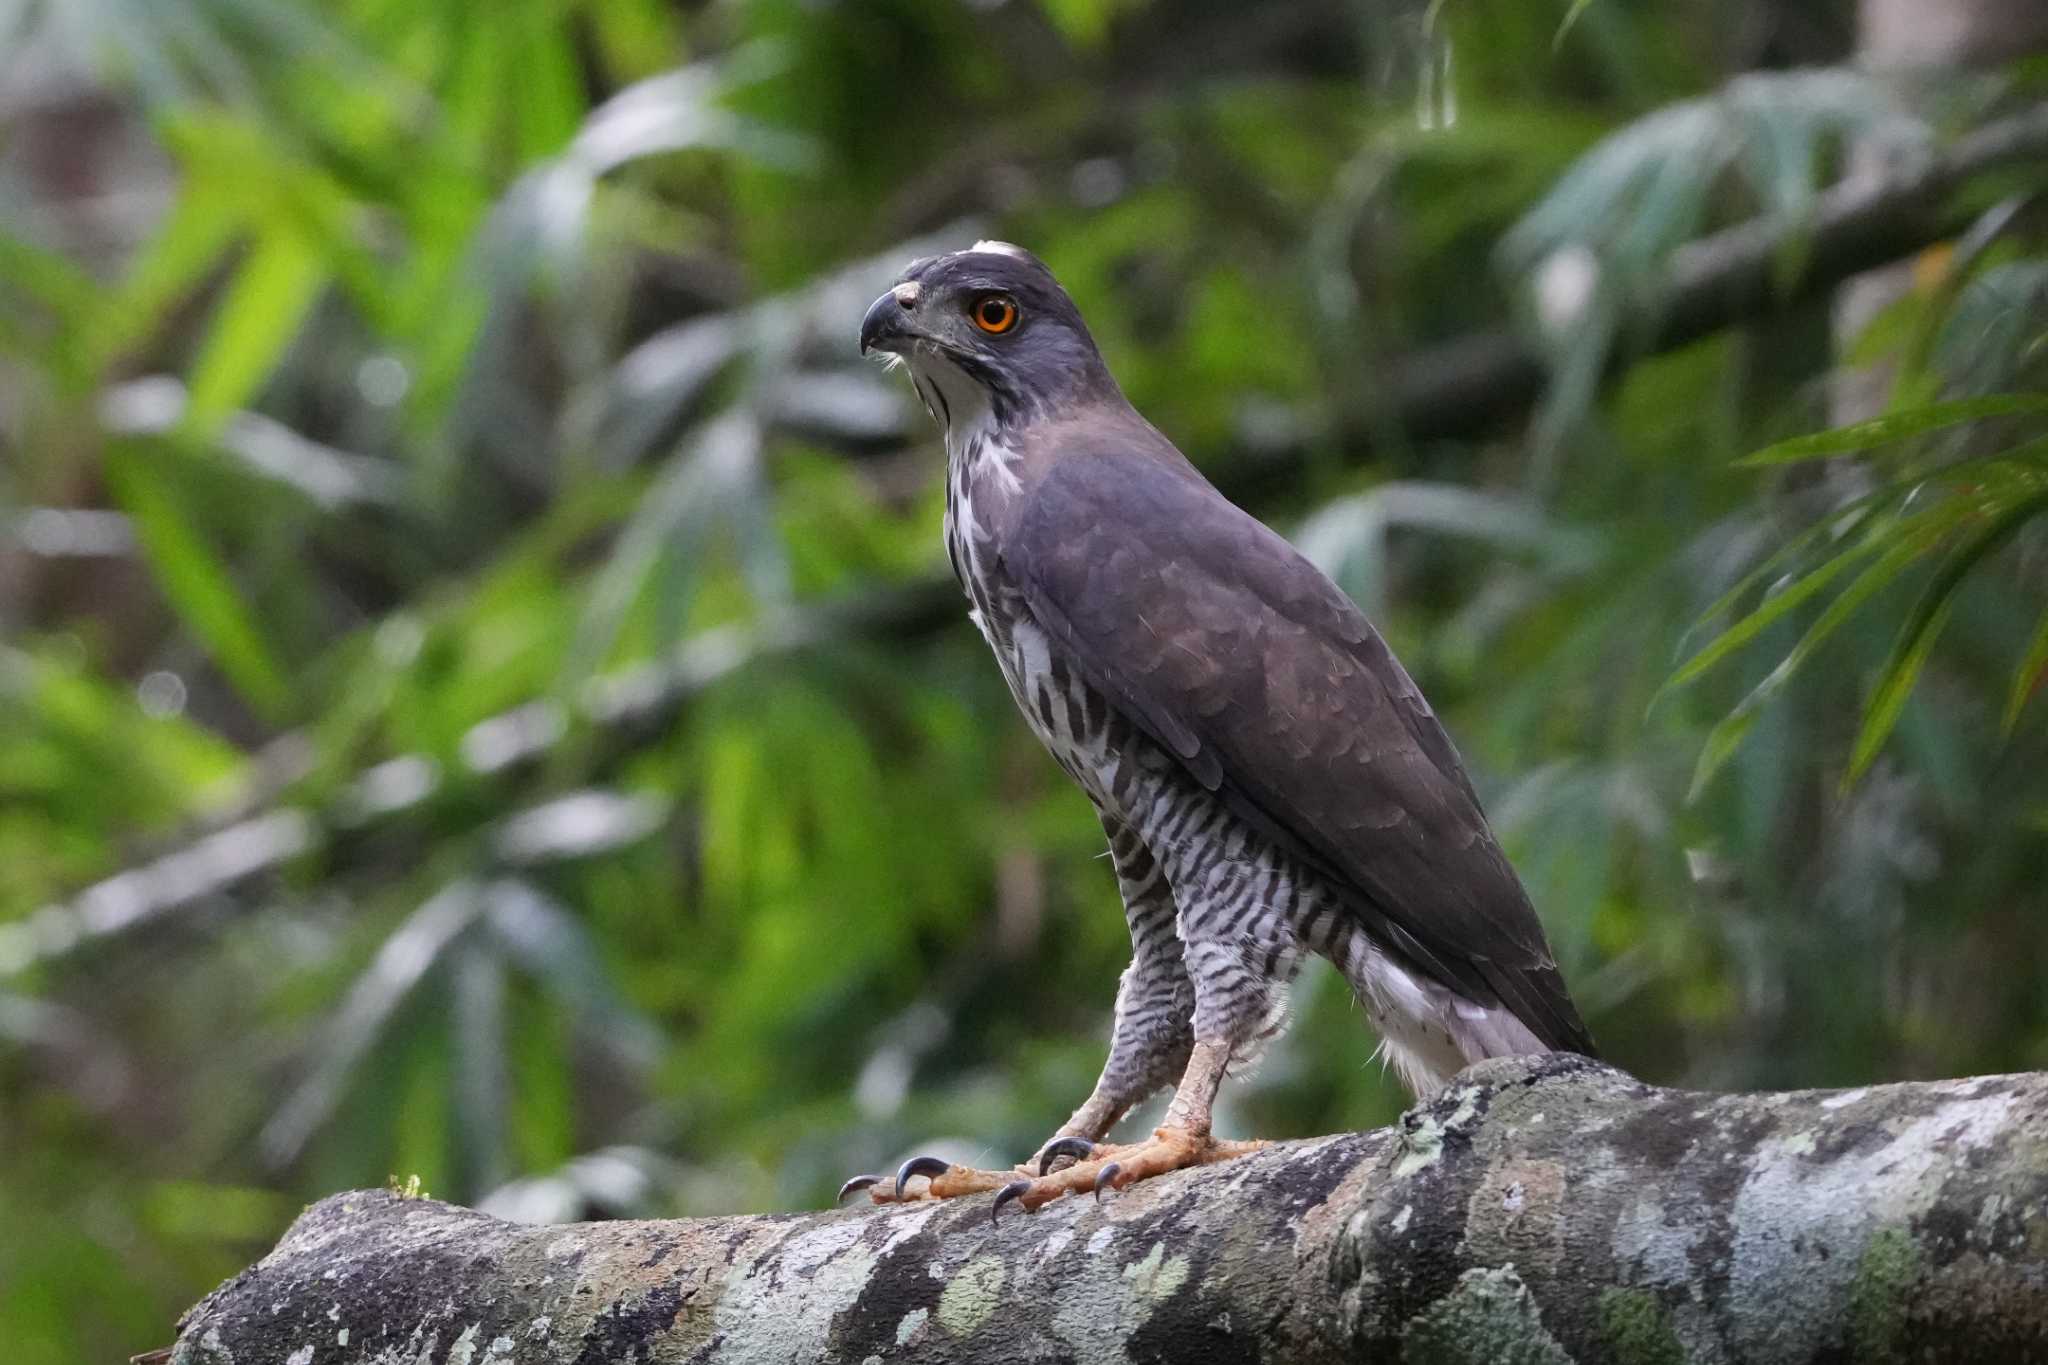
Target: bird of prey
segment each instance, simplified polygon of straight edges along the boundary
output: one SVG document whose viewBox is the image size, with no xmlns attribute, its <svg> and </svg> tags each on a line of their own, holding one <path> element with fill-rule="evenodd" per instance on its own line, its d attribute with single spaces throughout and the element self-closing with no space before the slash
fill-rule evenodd
<svg viewBox="0 0 2048 1365">
<path fill-rule="evenodd" d="M 1009 243 L 981 242 L 967 250 L 915 261 L 863 317 L 859 348 L 898 357 L 943 434 L 949 462 L 943 540 L 953 570 L 1027 724 L 1094 804 L 1107 837 L 1134 951 L 1117 993 L 1109 1056 L 1093 1092 L 1036 1158 L 1012 1171 L 978 1171 L 919 1156 L 896 1174 L 849 1180 L 879 1201 L 989 1191 L 1028 1210 L 1068 1192 L 1119 1188 L 1156 1173 L 1236 1155 L 1257 1145 L 1213 1138 L 1210 1112 L 1221 1081 L 1280 1029 L 1284 990 L 1308 952 L 1332 960 L 1371 1016 L 1390 1064 L 1419 1098 L 1480 1058 L 1549 1051 L 1594 1052 L 1527 896 L 1490 829 L 1452 743 L 1415 684 L 1353 601 L 1281 537 L 1227 500 L 1122 395 L 1071 298 L 1037 257 Z M 1106 1146 L 1107 1131 L 1134 1105 L 1167 1084 L 1177 1084 L 1160 1128 L 1139 1144 Z"/>
</svg>

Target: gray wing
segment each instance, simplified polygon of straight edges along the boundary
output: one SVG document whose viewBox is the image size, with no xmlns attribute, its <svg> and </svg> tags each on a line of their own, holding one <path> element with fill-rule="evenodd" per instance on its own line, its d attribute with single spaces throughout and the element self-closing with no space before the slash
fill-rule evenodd
<svg viewBox="0 0 2048 1365">
<path fill-rule="evenodd" d="M 1234 810 L 1330 879 L 1373 936 L 1421 971 L 1483 1004 L 1503 1003 L 1548 1047 L 1591 1055 L 1594 1043 L 1570 1000 L 1526 893 L 1495 840 L 1450 739 L 1407 674 L 1354 603 L 1283 539 L 1232 504 L 1175 455 L 1090 453 L 1062 458 L 1031 493 L 1001 550 L 1040 624 L 1069 650 L 1079 672 Z"/>
</svg>

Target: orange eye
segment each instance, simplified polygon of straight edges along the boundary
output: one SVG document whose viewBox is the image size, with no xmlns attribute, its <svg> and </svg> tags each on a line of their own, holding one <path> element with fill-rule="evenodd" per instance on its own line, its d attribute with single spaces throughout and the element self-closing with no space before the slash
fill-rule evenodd
<svg viewBox="0 0 2048 1365">
<path fill-rule="evenodd" d="M 986 294 L 975 301 L 970 310 L 970 315 L 976 326 L 987 333 L 1000 334 L 1012 328 L 1017 320 L 1018 311 L 1014 302 L 1008 296 L 1000 294 Z"/>
</svg>

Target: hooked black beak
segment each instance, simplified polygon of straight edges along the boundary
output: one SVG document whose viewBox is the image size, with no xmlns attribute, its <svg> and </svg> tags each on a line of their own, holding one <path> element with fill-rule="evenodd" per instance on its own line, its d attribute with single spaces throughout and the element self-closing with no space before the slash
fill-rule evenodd
<svg viewBox="0 0 2048 1365">
<path fill-rule="evenodd" d="M 913 335 L 909 324 L 917 299 L 917 285 L 906 283 L 898 286 L 876 299 L 867 310 L 861 325 L 859 347 L 862 356 L 873 350 L 899 353 Z"/>
</svg>

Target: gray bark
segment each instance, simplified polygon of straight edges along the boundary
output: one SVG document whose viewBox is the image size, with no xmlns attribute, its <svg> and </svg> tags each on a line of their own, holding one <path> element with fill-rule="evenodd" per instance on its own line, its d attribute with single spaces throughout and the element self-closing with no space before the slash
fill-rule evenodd
<svg viewBox="0 0 2048 1365">
<path fill-rule="evenodd" d="M 1584 1059 L 1559 1056 L 1482 1063 L 1392 1129 L 1276 1144 L 1249 1157 L 1144 1183 L 1097 1203 L 1068 1199 L 992 1226 L 986 1199 L 788 1215 L 530 1227 L 439 1203 L 376 1192 L 335 1196 L 309 1208 L 270 1255 L 197 1305 L 182 1322 L 173 1365 L 498 1365 L 502 1362 L 795 1362 L 1248 1361 L 1567 1362 L 2048 1361 L 2048 1073 L 1813 1092 L 1717 1095 L 1657 1089 Z"/>
</svg>

